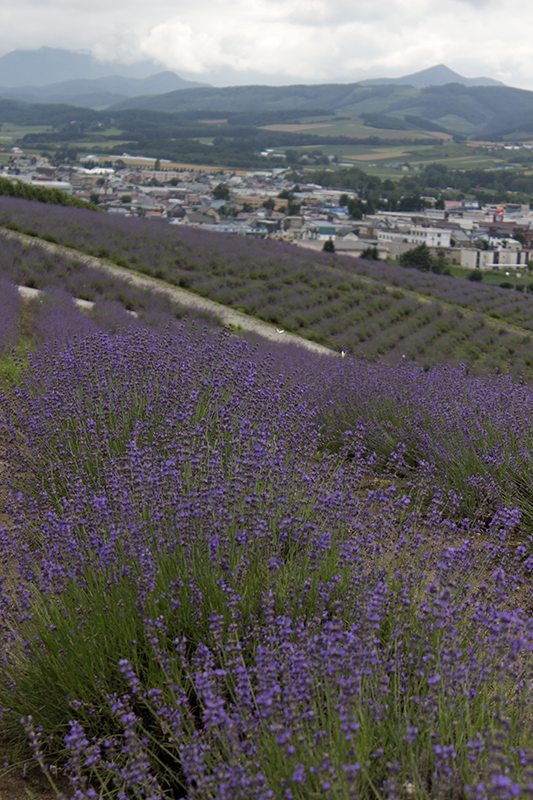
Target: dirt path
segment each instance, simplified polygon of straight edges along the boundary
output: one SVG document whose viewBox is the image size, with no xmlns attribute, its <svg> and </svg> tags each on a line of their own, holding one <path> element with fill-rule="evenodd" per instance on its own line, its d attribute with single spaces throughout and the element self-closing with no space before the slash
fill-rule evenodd
<svg viewBox="0 0 533 800">
<path fill-rule="evenodd" d="M 225 325 L 252 332 L 268 340 L 283 344 L 291 343 L 321 355 L 338 355 L 336 351 L 289 332 L 282 332 L 275 326 L 181 288 L 174 287 L 165 282 L 116 265 L 106 260 L 87 255 L 80 251 L 74 250 L 0 227 L 0 237 L 16 239 L 28 245 L 39 247 L 47 251 L 98 269 L 147 290 L 161 293 L 180 305 L 193 310 L 206 311 L 213 314 Z M 529 330 L 505 321 L 493 318 L 480 312 L 399 286 L 394 286 L 350 270 L 350 275 L 367 284 L 379 284 L 388 294 L 400 291 L 406 296 L 425 304 L 438 303 L 445 309 L 459 309 L 466 317 L 481 313 L 487 325 L 509 333 L 527 336 L 533 339 L 533 332 Z M 321 265 L 315 268 L 333 274 L 346 273 L 343 267 L 327 267 Z M 339 252 L 339 255 L 345 255 L 353 258 L 352 254 Z M 318 250 L 309 245 L 308 249 Z"/>
<path fill-rule="evenodd" d="M 339 355 L 335 351 L 291 333 L 278 330 L 275 326 L 183 289 L 171 286 L 165 282 L 116 265 L 104 259 L 97 258 L 63 246 L 50 243 L 38 238 L 0 228 L 0 237 L 17 240 L 31 246 L 39 247 L 53 254 L 58 254 L 70 260 L 79 262 L 119 278 L 136 286 L 165 295 L 178 304 L 196 311 L 206 311 L 215 315 L 225 325 L 252 332 L 268 340 L 283 344 L 291 343 L 321 355 Z"/>
</svg>

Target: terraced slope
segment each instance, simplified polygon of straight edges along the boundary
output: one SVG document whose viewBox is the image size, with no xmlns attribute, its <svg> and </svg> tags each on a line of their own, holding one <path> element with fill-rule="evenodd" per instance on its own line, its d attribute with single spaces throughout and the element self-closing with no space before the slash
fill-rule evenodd
<svg viewBox="0 0 533 800">
<path fill-rule="evenodd" d="M 526 295 L 443 276 L 430 276 L 397 267 L 300 249 L 287 244 L 217 234 L 134 219 L 121 219 L 87 212 L 4 198 L 0 200 L 0 223 L 16 231 L 76 250 L 129 270 L 120 274 L 133 276 L 134 271 L 189 292 L 336 351 L 359 353 L 391 363 L 414 359 L 427 368 L 436 363 L 464 364 L 478 373 L 499 370 L 533 380 L 533 299 Z M 105 298 L 106 286 L 102 279 L 83 275 L 83 264 L 71 262 L 67 269 L 57 253 L 28 274 L 28 259 L 23 255 L 8 258 L 2 265 L 17 282 L 41 288 L 51 283 L 68 285 L 74 295 L 89 300 Z M 130 310 L 143 311 L 143 297 L 129 298 Z"/>
</svg>

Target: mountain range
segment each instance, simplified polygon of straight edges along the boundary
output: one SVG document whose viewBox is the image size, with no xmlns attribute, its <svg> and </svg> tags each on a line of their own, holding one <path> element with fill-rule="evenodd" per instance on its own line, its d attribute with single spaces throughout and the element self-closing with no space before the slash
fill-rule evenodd
<svg viewBox="0 0 533 800">
<path fill-rule="evenodd" d="M 0 57 L 0 96 L 23 102 L 69 103 L 73 105 L 100 109 L 116 105 L 131 98 L 160 94 L 188 88 L 208 87 L 209 84 L 184 79 L 172 71 L 163 68 L 163 64 L 150 59 L 130 64 L 115 62 L 101 62 L 88 53 L 80 53 L 56 48 L 42 47 L 35 50 L 15 50 Z M 408 85 L 418 88 L 456 83 L 468 86 L 491 85 L 503 85 L 490 78 L 465 78 L 442 64 L 398 78 L 380 78 L 358 81 L 361 86 L 380 85 Z"/>
<path fill-rule="evenodd" d="M 93 79 L 116 75 L 141 79 L 166 69 L 163 63 L 150 60 L 146 60 L 130 64 L 99 61 L 89 53 L 75 52 L 58 48 L 43 47 L 33 50 L 14 50 L 0 57 L 0 86 L 12 87 L 33 86 L 43 86 L 65 81 L 66 76 L 70 79 Z"/>
<path fill-rule="evenodd" d="M 358 84 L 331 84 L 287 86 L 283 87 L 251 86 L 216 88 L 211 87 L 187 89 L 158 95 L 131 98 L 114 105 L 113 110 L 140 109 L 176 113 L 196 111 L 210 111 L 214 113 L 291 110 L 302 114 L 313 109 L 323 109 L 338 116 L 360 117 L 369 127 L 398 130 L 431 130 L 477 138 L 503 131 L 522 130 L 533 131 L 533 92 L 500 85 L 492 86 L 465 86 L 459 83 L 449 83 L 441 86 L 428 86 L 418 89 L 411 85 L 393 84 L 364 85 Z"/>
<path fill-rule="evenodd" d="M 80 108 L 113 111 L 136 110 L 177 114 L 201 112 L 213 112 L 218 114 L 292 112 L 298 116 L 321 109 L 326 114 L 358 118 L 371 128 L 402 130 L 438 131 L 475 138 L 502 136 L 533 138 L 533 92 L 506 86 L 490 78 L 465 78 L 441 64 L 400 78 L 380 78 L 352 83 L 322 84 L 300 84 L 285 86 L 258 85 L 217 87 L 185 80 L 172 71 L 160 69 L 161 63 L 145 61 L 129 65 L 99 63 L 92 55 L 48 48 L 32 51 L 14 51 L 0 57 L 0 97 L 4 99 L 1 108 L 0 121 L 10 121 L 6 115 L 18 113 L 9 102 L 49 104 L 66 104 Z M 66 74 L 70 80 L 49 80 Z M 115 74 L 100 74 L 112 68 Z"/>
<path fill-rule="evenodd" d="M 181 89 L 207 86 L 205 84 L 183 80 L 177 73 L 166 70 L 141 79 L 117 75 L 113 75 L 91 79 L 85 78 L 78 78 L 42 86 L 0 87 L 0 96 L 22 102 L 35 103 L 66 103 L 72 105 L 98 109 L 105 108 L 135 96 L 159 94 Z"/>
<path fill-rule="evenodd" d="M 459 83 L 466 86 L 483 86 L 504 85 L 501 82 L 491 78 L 482 77 L 474 78 L 466 78 L 455 72 L 445 65 L 441 64 L 398 78 L 380 78 L 357 81 L 361 85 L 397 84 L 406 85 L 410 85 L 416 88 L 423 88 L 429 86 L 439 86 L 451 83 Z"/>
</svg>

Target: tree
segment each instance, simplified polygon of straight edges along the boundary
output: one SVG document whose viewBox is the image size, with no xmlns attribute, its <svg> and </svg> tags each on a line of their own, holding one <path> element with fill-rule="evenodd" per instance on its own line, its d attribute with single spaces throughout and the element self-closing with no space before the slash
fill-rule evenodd
<svg viewBox="0 0 533 800">
<path fill-rule="evenodd" d="M 228 206 L 224 204 L 219 208 L 219 212 L 223 215 L 227 217 L 237 217 L 239 212 L 237 208 L 233 206 Z"/>
<path fill-rule="evenodd" d="M 368 246 L 361 252 L 360 257 L 364 259 L 373 260 L 379 260 L 378 250 L 376 246 Z"/>
<path fill-rule="evenodd" d="M 527 238 L 522 232 L 516 231 L 513 233 L 513 238 L 518 241 L 524 246 L 527 246 Z"/>
<path fill-rule="evenodd" d="M 225 201 L 230 199 L 230 192 L 229 188 L 226 184 L 220 183 L 212 190 L 213 197 L 217 200 L 223 200 Z"/>
<path fill-rule="evenodd" d="M 330 237 L 329 239 L 325 241 L 322 249 L 326 252 L 334 253 L 335 251 L 335 246 L 333 241 Z"/>
<path fill-rule="evenodd" d="M 56 151 L 52 159 L 52 163 L 58 166 L 62 164 L 76 162 L 78 156 L 76 148 L 72 147 L 59 147 Z"/>
<path fill-rule="evenodd" d="M 481 270 L 477 269 L 475 269 L 470 272 L 468 276 L 468 280 L 475 282 L 481 282 L 482 280 L 482 275 Z"/>
<path fill-rule="evenodd" d="M 350 217 L 357 219 L 362 219 L 363 214 L 366 210 L 366 206 L 358 199 L 350 198 L 347 203 L 347 205 Z"/>
<path fill-rule="evenodd" d="M 399 261 L 402 266 L 409 268 L 414 268 L 423 271 L 432 271 L 434 264 L 434 259 L 426 243 L 424 242 L 414 248 L 408 250 L 400 255 Z"/>
<path fill-rule="evenodd" d="M 340 195 L 339 200 L 339 206 L 342 207 L 348 207 L 349 197 L 346 193 L 344 193 Z"/>
<path fill-rule="evenodd" d="M 273 198 L 267 198 L 262 204 L 263 207 L 269 210 L 274 210 L 276 204 Z"/>
</svg>

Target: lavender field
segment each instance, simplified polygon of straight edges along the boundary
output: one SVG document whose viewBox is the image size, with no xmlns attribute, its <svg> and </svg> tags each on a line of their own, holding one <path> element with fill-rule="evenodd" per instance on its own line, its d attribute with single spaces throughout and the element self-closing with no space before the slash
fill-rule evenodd
<svg viewBox="0 0 533 800">
<path fill-rule="evenodd" d="M 427 370 L 405 361 L 393 366 L 353 357 L 319 357 L 296 347 L 253 346 L 229 333 L 176 322 L 156 330 L 122 310 L 121 325 L 81 314 L 61 287 L 49 284 L 44 303 L 21 306 L 12 281 L 4 275 L 0 300 L 4 359 L 30 317 L 37 335 L 16 380 L 4 380 L 0 401 L 0 437 L 10 490 L 7 507 L 10 520 L 0 534 L 2 657 L 0 696 L 5 770 L 37 759 L 53 787 L 66 773 L 74 798 L 286 799 L 524 798 L 533 795 L 531 538 L 533 522 L 530 494 L 533 464 L 533 389 L 507 375 L 476 377 L 463 367 L 438 366 Z"/>
<path fill-rule="evenodd" d="M 303 250 L 288 244 L 219 234 L 86 211 L 9 198 L 0 198 L 0 225 L 67 246 L 163 280 L 246 313 L 338 351 L 342 350 L 395 364 L 401 359 L 415 360 L 427 369 L 443 361 L 453 366 L 465 364 L 477 374 L 487 374 L 496 370 L 533 380 L 533 298 L 529 295 L 444 276 L 427 275 L 401 267 Z M 109 283 L 107 279 L 71 268 L 48 256 L 27 256 L 27 250 L 23 255 L 3 257 L 1 267 L 19 283 L 39 287 L 68 280 L 68 290 L 87 300 L 103 298 L 118 300 L 131 309 L 142 309 L 142 300 Z"/>
</svg>

